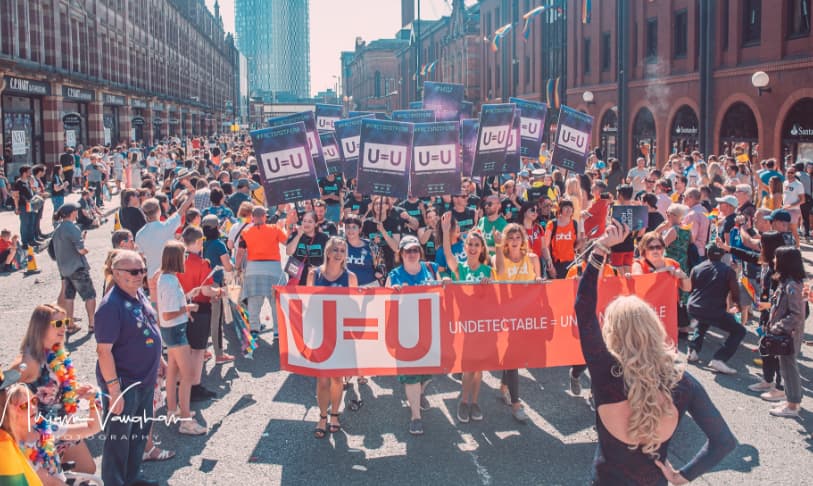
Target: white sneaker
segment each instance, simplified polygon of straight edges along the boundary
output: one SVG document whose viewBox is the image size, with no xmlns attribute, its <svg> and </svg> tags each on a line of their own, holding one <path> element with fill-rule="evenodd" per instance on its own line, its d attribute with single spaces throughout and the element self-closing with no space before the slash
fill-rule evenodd
<svg viewBox="0 0 813 486">
<path fill-rule="evenodd" d="M 697 362 L 699 359 L 697 352 L 694 350 L 689 350 L 688 354 L 687 355 L 687 361 L 690 362 Z"/>
<path fill-rule="evenodd" d="M 715 371 L 722 374 L 733 375 L 738 371 L 730 367 L 725 363 L 719 360 L 711 360 L 709 363 L 709 367 Z"/>
<path fill-rule="evenodd" d="M 794 409 L 789 408 L 787 404 L 783 404 L 769 411 L 770 415 L 778 417 L 785 417 L 794 418 L 799 416 L 799 412 L 798 408 Z"/>
<path fill-rule="evenodd" d="M 774 389 L 768 391 L 761 394 L 760 398 L 766 401 L 773 402 L 780 402 L 786 400 L 786 396 L 784 391 L 780 390 L 774 388 Z"/>
<path fill-rule="evenodd" d="M 180 434 L 197 436 L 195 435 L 202 435 L 207 433 L 207 428 L 201 425 L 193 420 L 188 420 L 190 421 L 185 421 L 180 424 L 179 429 Z"/>
<path fill-rule="evenodd" d="M 763 392 L 770 391 L 774 389 L 774 384 L 763 381 L 761 381 L 748 386 L 748 390 L 756 392 Z"/>
</svg>

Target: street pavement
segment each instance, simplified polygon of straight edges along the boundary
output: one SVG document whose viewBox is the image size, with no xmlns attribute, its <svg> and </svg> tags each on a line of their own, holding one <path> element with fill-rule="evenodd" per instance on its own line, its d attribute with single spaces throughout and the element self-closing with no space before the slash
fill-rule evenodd
<svg viewBox="0 0 813 486">
<path fill-rule="evenodd" d="M 204 385 L 218 392 L 220 399 L 192 405 L 211 432 L 203 437 L 180 436 L 176 426 L 157 425 L 154 430 L 161 447 L 176 451 L 177 457 L 167 462 L 144 464 L 144 476 L 172 485 L 279 484 L 291 485 L 342 484 L 376 485 L 384 483 L 419 485 L 588 484 L 596 439 L 594 414 L 587 400 L 587 378 L 583 377 L 583 397 L 573 397 L 568 390 L 568 369 L 521 370 L 520 393 L 530 419 L 526 425 L 515 422 L 508 409 L 494 398 L 499 385 L 499 373 L 485 373 L 480 402 L 486 419 L 480 423 L 458 424 L 455 417 L 459 381 L 450 375 L 436 376 L 427 389 L 432 408 L 424 414 L 425 436 L 415 438 L 406 432 L 409 415 L 403 390 L 394 377 L 372 378 L 369 385 L 351 391 L 345 401 L 359 393 L 365 404 L 355 413 L 346 407 L 342 417 L 343 431 L 320 441 L 311 436 L 318 417 L 314 379 L 280 371 L 277 345 L 269 331 L 262 336 L 253 360 L 242 359 L 224 366 L 206 365 Z M 700 484 L 780 485 L 807 484 L 813 475 L 813 400 L 813 348 L 807 347 L 800 362 L 806 407 L 799 420 L 769 417 L 769 405 L 745 388 L 758 378 L 759 369 L 753 364 L 756 336 L 751 325 L 748 336 L 730 364 L 740 371 L 735 377 L 713 374 L 705 365 L 721 340 L 719 334 L 711 330 L 699 365 L 690 365 L 689 370 L 703 385 L 739 440 L 739 446 L 714 470 L 696 481 Z M 0 366 L 7 367 L 16 355 L 34 305 L 56 301 L 60 286 L 55 264 L 43 251 L 36 256 L 41 273 L 27 276 L 20 272 L 0 278 L 0 311 L 4 328 L 0 336 Z M 670 444 L 669 459 L 676 468 L 685 463 L 702 447 L 705 437 L 691 419 L 684 419 Z M 94 382 L 95 342 L 84 330 L 68 338 L 79 381 Z M 102 264 L 110 245 L 112 218 L 104 227 L 88 232 L 87 246 L 95 285 L 100 290 Z M 12 212 L 0 213 L 0 225 L 17 231 L 18 223 Z M 88 441 L 100 465 L 101 438 Z M 804 245 L 808 268 L 813 258 L 813 247 Z M 76 315 L 84 317 L 84 307 L 77 301 Z M 262 317 L 270 325 L 267 306 Z M 231 345 L 230 353 L 238 355 L 240 351 Z M 679 347 L 685 352 L 686 343 L 682 340 Z"/>
</svg>

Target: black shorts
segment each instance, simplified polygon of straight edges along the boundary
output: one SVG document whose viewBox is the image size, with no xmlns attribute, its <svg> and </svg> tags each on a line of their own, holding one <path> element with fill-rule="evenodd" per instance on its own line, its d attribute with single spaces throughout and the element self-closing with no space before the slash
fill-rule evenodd
<svg viewBox="0 0 813 486">
<path fill-rule="evenodd" d="M 196 350 L 205 350 L 208 345 L 208 341 L 210 334 L 211 308 L 211 304 L 207 303 L 198 303 L 199 309 L 191 314 L 192 318 L 189 322 L 186 329 L 188 341 L 191 349 Z"/>
<path fill-rule="evenodd" d="M 65 284 L 65 298 L 68 300 L 73 300 L 78 292 L 84 302 L 96 298 L 96 293 L 89 273 L 89 269 L 83 268 L 76 271 L 68 277 L 63 277 Z"/>
</svg>

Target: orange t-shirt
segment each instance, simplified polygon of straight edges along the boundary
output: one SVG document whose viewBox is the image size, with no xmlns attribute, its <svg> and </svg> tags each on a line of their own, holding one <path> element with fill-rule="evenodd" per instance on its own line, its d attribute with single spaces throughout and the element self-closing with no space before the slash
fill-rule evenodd
<svg viewBox="0 0 813 486">
<path fill-rule="evenodd" d="M 583 272 L 586 268 L 587 262 L 583 261 L 580 265 L 571 266 L 566 275 L 566 279 L 571 279 L 580 277 Z M 602 268 L 602 277 L 612 277 L 617 275 L 617 273 L 613 267 L 609 264 L 605 264 Z"/>
<path fill-rule="evenodd" d="M 285 243 L 287 239 L 287 233 L 275 225 L 263 224 L 265 225 L 256 225 L 243 231 L 240 236 L 244 243 L 248 253 L 248 261 L 280 261 L 281 257 L 279 249 L 279 245 Z"/>
<path fill-rule="evenodd" d="M 643 257 L 636 260 L 640 265 L 644 274 L 654 273 L 654 271 Z M 666 257 L 664 258 L 665 266 L 669 267 L 670 266 L 676 269 L 680 269 L 680 264 L 676 260 Z"/>
<path fill-rule="evenodd" d="M 558 225 L 554 233 L 554 219 L 548 222 L 546 228 L 546 233 L 551 235 L 551 258 L 555 261 L 563 262 L 575 260 L 575 248 L 577 237 L 576 223 L 573 220 L 569 225 L 565 226 Z"/>
</svg>

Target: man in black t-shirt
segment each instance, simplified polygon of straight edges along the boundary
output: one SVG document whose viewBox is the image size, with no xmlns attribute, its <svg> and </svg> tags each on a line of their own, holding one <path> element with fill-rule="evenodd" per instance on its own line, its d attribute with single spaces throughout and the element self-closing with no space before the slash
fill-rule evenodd
<svg viewBox="0 0 813 486">
<path fill-rule="evenodd" d="M 452 199 L 453 206 L 451 211 L 452 213 L 452 217 L 457 221 L 461 234 L 464 234 L 471 230 L 477 223 L 476 212 L 469 207 L 466 195 L 454 195 Z"/>
<path fill-rule="evenodd" d="M 318 181 L 322 198 L 326 205 L 326 218 L 334 223 L 338 223 L 341 218 L 342 199 L 342 195 L 344 188 L 344 182 L 341 176 L 334 173 L 326 176 Z"/>
<path fill-rule="evenodd" d="M 357 216 L 362 219 L 366 217 L 369 210 L 370 203 L 370 199 L 358 191 L 354 191 L 348 195 L 344 204 L 345 213 L 349 212 Z"/>
<path fill-rule="evenodd" d="M 403 226 L 404 234 L 409 234 L 417 236 L 417 230 L 425 225 L 425 207 L 422 201 L 416 197 L 410 197 L 398 204 L 398 207 L 411 217 L 417 221 L 417 225 L 411 225 L 408 221 Z"/>
<path fill-rule="evenodd" d="M 327 210 L 325 202 L 320 200 L 314 200 L 313 205 L 313 209 L 317 219 L 316 223 L 320 230 L 322 232 L 330 236 L 336 236 L 338 233 L 336 224 L 332 221 L 326 218 Z"/>
<path fill-rule="evenodd" d="M 73 190 L 74 162 L 75 162 L 72 148 L 68 146 L 64 146 L 64 151 L 59 158 L 59 163 L 62 168 L 63 174 L 63 178 L 68 184 L 67 188 L 69 192 Z"/>
</svg>

